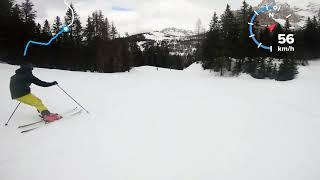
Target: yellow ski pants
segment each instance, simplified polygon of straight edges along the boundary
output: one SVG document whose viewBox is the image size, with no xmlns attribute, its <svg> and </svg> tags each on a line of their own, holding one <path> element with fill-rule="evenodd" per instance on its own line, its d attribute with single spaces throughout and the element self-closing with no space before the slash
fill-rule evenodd
<svg viewBox="0 0 320 180">
<path fill-rule="evenodd" d="M 18 101 L 25 104 L 35 107 L 38 111 L 40 114 L 43 110 L 44 111 L 49 109 L 44 105 L 40 99 L 33 95 L 33 94 L 30 93 L 22 97 L 15 99 Z"/>
</svg>

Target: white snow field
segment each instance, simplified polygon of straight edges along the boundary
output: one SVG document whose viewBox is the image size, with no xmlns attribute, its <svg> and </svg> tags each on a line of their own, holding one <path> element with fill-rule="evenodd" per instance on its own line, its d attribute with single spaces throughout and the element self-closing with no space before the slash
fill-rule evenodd
<svg viewBox="0 0 320 180">
<path fill-rule="evenodd" d="M 9 80 L 17 66 L 0 64 L 0 96 L 1 100 L 0 107 L 1 120 L 0 135 L 0 180 L 7 180 L 320 180 L 320 113 L 319 109 L 320 99 L 320 62 L 311 62 L 311 66 L 301 67 L 298 79 L 288 82 L 278 82 L 270 80 L 256 80 L 246 75 L 236 78 L 215 77 L 210 72 L 202 70 L 199 64 L 195 64 L 183 71 L 177 71 L 151 67 L 138 67 L 128 73 L 102 74 L 43 69 L 35 69 L 34 74 L 44 80 L 50 81 L 57 80 L 63 88 L 71 94 L 90 111 L 90 115 L 83 114 L 77 117 L 62 120 L 26 134 L 21 134 L 17 127 L 22 124 L 38 120 L 36 111 L 24 105 L 20 107 L 7 128 L 4 124 L 17 104 L 10 99 Z M 40 97 L 53 112 L 62 112 L 75 107 L 74 103 L 56 87 L 42 88 L 32 85 L 33 93 Z"/>
</svg>

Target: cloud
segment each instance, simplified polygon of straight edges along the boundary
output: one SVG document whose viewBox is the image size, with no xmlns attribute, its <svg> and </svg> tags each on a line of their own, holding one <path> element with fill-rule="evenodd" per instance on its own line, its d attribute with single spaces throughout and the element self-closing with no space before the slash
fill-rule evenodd
<svg viewBox="0 0 320 180">
<path fill-rule="evenodd" d="M 234 0 L 160 0 L 107 0 L 66 0 L 69 2 L 73 2 L 76 11 L 80 16 L 84 27 L 85 25 L 87 17 L 95 10 L 102 10 L 104 14 L 109 20 L 114 22 L 118 29 L 123 35 L 126 31 L 130 34 L 153 30 L 160 30 L 167 27 L 174 27 L 194 30 L 195 24 L 198 18 L 202 19 L 203 25 L 207 28 L 213 12 L 222 13 L 225 8 L 227 3 L 231 4 L 232 9 L 237 9 L 240 7 L 242 0 L 238 1 Z M 35 8 L 38 12 L 37 20 L 42 22 L 47 18 L 51 23 L 56 16 L 64 17 L 67 7 L 64 5 L 63 0 L 31 0 L 35 3 Z M 246 0 L 251 4 L 255 5 L 262 0 Z M 22 0 L 16 0 L 21 2 Z"/>
</svg>

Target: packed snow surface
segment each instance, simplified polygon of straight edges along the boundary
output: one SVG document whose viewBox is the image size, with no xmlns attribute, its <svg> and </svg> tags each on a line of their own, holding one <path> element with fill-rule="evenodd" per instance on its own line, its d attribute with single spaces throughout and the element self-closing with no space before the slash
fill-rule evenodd
<svg viewBox="0 0 320 180">
<path fill-rule="evenodd" d="M 278 82 L 270 80 L 256 80 L 247 75 L 224 78 L 215 76 L 208 71 L 203 71 L 198 63 L 183 71 L 179 71 L 150 67 L 138 67 L 128 73 L 102 74 L 43 69 L 35 69 L 34 74 L 44 80 L 50 81 L 57 80 L 63 88 L 71 94 L 90 111 L 89 115 L 84 113 L 80 116 L 60 121 L 26 134 L 21 134 L 16 127 L 22 124 L 39 120 L 34 109 L 24 105 L 19 108 L 8 127 L 0 126 L 0 180 L 7 180 L 139 180 L 207 180 L 211 179 L 224 180 L 318 180 L 320 176 L 320 131 L 319 92 L 320 62 L 312 62 L 310 66 L 300 68 L 300 73 L 298 79 L 288 82 Z M 33 86 L 33 93 L 42 98 L 51 111 L 62 112 L 75 107 L 74 103 L 56 87 L 44 88 Z M 8 86 L 10 77 L 17 67 L 0 63 L 0 77 L 1 81 L 0 92 L 1 101 L 0 105 L 1 123 L 5 123 L 17 103 L 11 100 Z"/>
</svg>

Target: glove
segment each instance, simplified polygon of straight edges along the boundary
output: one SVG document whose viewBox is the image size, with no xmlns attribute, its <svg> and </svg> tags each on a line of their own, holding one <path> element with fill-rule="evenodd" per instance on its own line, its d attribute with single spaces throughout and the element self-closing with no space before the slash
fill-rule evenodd
<svg viewBox="0 0 320 180">
<path fill-rule="evenodd" d="M 55 81 L 51 84 L 56 85 L 58 85 L 58 83 L 59 82 Z"/>
</svg>

